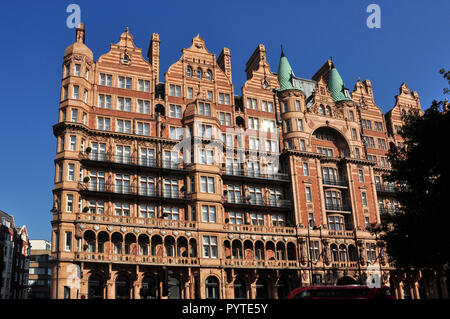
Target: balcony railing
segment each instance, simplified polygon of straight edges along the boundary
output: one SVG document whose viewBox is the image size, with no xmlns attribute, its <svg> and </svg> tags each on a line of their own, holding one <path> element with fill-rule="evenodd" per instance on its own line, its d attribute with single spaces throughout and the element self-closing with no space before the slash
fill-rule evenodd
<svg viewBox="0 0 450 319">
<path fill-rule="evenodd" d="M 284 181 L 288 181 L 291 179 L 290 178 L 289 174 L 283 173 L 266 173 L 252 172 L 247 170 L 241 169 L 235 169 L 225 168 L 227 169 L 222 169 L 222 174 L 228 176 L 249 177 L 249 178 L 258 179 L 269 180 Z"/>
<path fill-rule="evenodd" d="M 222 262 L 224 267 L 250 268 L 298 268 L 298 262 L 294 260 L 270 260 L 236 259 L 223 259 Z"/>
<path fill-rule="evenodd" d="M 87 221 L 92 221 L 110 223 L 121 223 L 135 225 L 141 225 L 158 227 L 163 228 L 187 228 L 191 229 L 197 227 L 197 223 L 192 221 L 180 220 L 165 219 L 155 218 L 148 218 L 129 216 L 121 216 L 100 214 L 86 213 L 80 213 L 76 215 L 78 220 Z"/>
<path fill-rule="evenodd" d="M 398 189 L 397 187 L 392 185 L 376 184 L 376 188 L 377 192 L 391 193 L 395 193 L 399 190 Z"/>
<path fill-rule="evenodd" d="M 163 188 L 152 188 L 129 185 L 124 184 L 120 185 L 111 183 L 93 182 L 91 181 L 86 183 L 80 183 L 80 189 L 86 191 L 105 193 L 109 193 L 127 195 L 132 195 L 146 197 L 150 197 L 172 199 L 189 199 L 190 194 L 186 194 L 186 193 L 179 190 L 175 190 L 167 191 Z"/>
<path fill-rule="evenodd" d="M 79 252 L 75 253 L 75 260 L 86 261 L 90 261 L 124 263 L 153 264 L 159 264 L 179 266 L 190 265 L 199 265 L 199 258 L 195 257 L 177 257 L 159 256 L 137 255 L 115 254 L 100 253 L 84 252 Z"/>
<path fill-rule="evenodd" d="M 250 199 L 238 198 L 229 198 L 228 196 L 224 196 L 223 198 L 224 204 L 235 204 L 239 205 L 256 206 L 266 206 L 273 207 L 288 208 L 292 207 L 292 202 L 289 200 L 277 199 L 279 200 L 263 199 L 258 199 L 254 198 Z"/>
<path fill-rule="evenodd" d="M 323 179 L 322 185 L 340 186 L 348 186 L 348 182 L 344 180 L 338 179 Z"/>
<path fill-rule="evenodd" d="M 334 237 L 338 237 L 353 238 L 354 236 L 354 235 L 353 231 L 339 230 L 329 230 L 328 233 L 328 235 Z"/>
<path fill-rule="evenodd" d="M 352 210 L 350 206 L 351 205 L 345 204 L 339 204 L 327 203 L 325 204 L 326 210 L 335 211 L 341 211 L 345 212 L 345 211 L 349 212 Z"/>
<path fill-rule="evenodd" d="M 118 155 L 107 153 L 94 153 L 92 152 L 88 154 L 83 152 L 79 154 L 81 155 L 81 160 L 87 161 L 102 162 L 119 164 L 126 165 L 145 167 L 156 168 L 163 168 L 177 170 L 183 170 L 187 167 L 183 162 L 177 161 L 172 161 L 162 160 L 158 161 L 154 158 L 142 156 L 136 156 Z"/>
<path fill-rule="evenodd" d="M 332 262 L 332 267 L 335 268 L 356 268 L 358 267 L 358 263 L 357 262 L 353 262 L 347 261 L 349 262 Z"/>
<path fill-rule="evenodd" d="M 232 224 L 228 223 L 224 225 L 224 229 L 227 230 L 239 232 L 262 233 L 280 234 L 287 235 L 291 235 L 295 234 L 296 229 L 293 227 L 270 226 L 258 225 L 234 224 Z"/>
<path fill-rule="evenodd" d="M 387 207 L 381 206 L 379 207 L 380 211 L 380 214 L 383 215 L 394 215 L 400 212 L 399 208 L 393 207 Z"/>
</svg>

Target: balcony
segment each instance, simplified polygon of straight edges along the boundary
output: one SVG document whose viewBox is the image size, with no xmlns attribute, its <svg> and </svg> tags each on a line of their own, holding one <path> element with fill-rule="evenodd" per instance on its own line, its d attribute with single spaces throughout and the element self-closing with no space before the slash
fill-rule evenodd
<svg viewBox="0 0 450 319">
<path fill-rule="evenodd" d="M 356 262 L 332 262 L 332 267 L 335 268 L 356 268 L 358 267 L 358 263 Z"/>
<path fill-rule="evenodd" d="M 115 254 L 98 253 L 86 252 L 76 252 L 75 255 L 75 259 L 81 261 L 103 262 L 112 263 L 129 264 L 152 265 L 162 265 L 185 266 L 199 266 L 199 259 L 196 257 L 187 258 L 189 257 L 177 257 L 159 256 L 137 255 Z"/>
<path fill-rule="evenodd" d="M 192 229 L 197 227 L 197 223 L 192 221 L 181 220 L 177 220 L 154 218 L 147 218 L 128 216 L 120 216 L 99 214 L 85 213 L 77 213 L 77 220 L 82 221 L 90 221 L 110 224 L 112 223 L 125 224 L 139 226 L 151 226 L 161 228 L 188 229 Z"/>
<path fill-rule="evenodd" d="M 267 173 L 252 172 L 247 170 L 239 169 L 227 169 L 223 168 L 222 171 L 223 176 L 232 179 L 242 178 L 242 177 L 260 181 L 265 181 L 267 180 L 283 182 L 289 182 L 290 178 L 289 174 L 285 173 L 275 173 L 271 174 Z"/>
<path fill-rule="evenodd" d="M 154 158 L 150 158 L 134 156 L 117 155 L 106 153 L 92 153 L 88 154 L 80 151 L 81 162 L 89 164 L 104 166 L 104 164 L 113 164 L 119 166 L 123 166 L 133 168 L 166 169 L 171 170 L 182 171 L 186 170 L 186 166 L 183 162 L 179 162 L 163 160 L 158 161 Z"/>
<path fill-rule="evenodd" d="M 190 199 L 190 194 L 187 194 L 178 190 L 166 192 L 164 189 L 157 189 L 143 188 L 131 185 L 118 185 L 110 183 L 95 182 L 91 182 L 93 181 L 85 183 L 79 183 L 80 191 L 85 192 L 90 192 L 100 194 L 113 194 L 122 196 L 127 197 L 144 198 L 161 199 L 171 200 L 185 201 Z"/>
<path fill-rule="evenodd" d="M 346 212 L 350 212 L 352 211 L 351 206 L 347 204 L 343 204 L 337 203 L 338 204 L 332 203 L 325 203 L 325 207 L 327 211 L 333 211 Z"/>
<path fill-rule="evenodd" d="M 229 223 L 224 225 L 224 230 L 236 232 L 260 233 L 267 234 L 272 234 L 291 235 L 295 235 L 296 231 L 296 227 L 284 227 L 257 225 L 235 224 L 229 224 Z"/>
<path fill-rule="evenodd" d="M 391 216 L 393 216 L 399 213 L 400 213 L 400 209 L 396 207 L 389 207 L 381 206 L 379 207 L 380 213 L 380 215 Z"/>
<path fill-rule="evenodd" d="M 236 206 L 256 206 L 269 208 L 292 208 L 292 202 L 289 200 L 277 199 L 279 200 L 263 199 L 258 199 L 254 198 L 250 199 L 238 198 L 233 199 L 228 197 L 229 196 L 223 196 L 223 204 L 225 205 Z"/>
<path fill-rule="evenodd" d="M 295 260 L 263 260 L 241 259 L 222 259 L 222 263 L 224 267 L 243 268 L 277 268 L 275 269 L 284 268 L 298 268 L 298 262 Z"/>
<path fill-rule="evenodd" d="M 328 233 L 328 235 L 332 237 L 345 238 L 354 238 L 354 233 L 353 231 L 343 230 L 329 230 Z"/>
<path fill-rule="evenodd" d="M 398 188 L 392 185 L 386 184 L 388 185 L 380 184 L 376 184 L 376 189 L 378 193 L 394 193 L 398 192 Z"/>
<path fill-rule="evenodd" d="M 323 179 L 323 183 L 322 181 L 323 186 L 335 186 L 348 187 L 348 182 L 344 180 L 340 179 Z"/>
</svg>

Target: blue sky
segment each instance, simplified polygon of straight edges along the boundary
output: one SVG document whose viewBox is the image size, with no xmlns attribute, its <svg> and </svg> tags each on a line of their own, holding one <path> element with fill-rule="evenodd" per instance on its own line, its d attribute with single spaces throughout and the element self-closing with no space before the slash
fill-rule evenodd
<svg viewBox="0 0 450 319">
<path fill-rule="evenodd" d="M 391 108 L 401 83 L 406 82 L 412 90 L 418 91 L 423 108 L 427 108 L 433 99 L 443 99 L 442 89 L 446 84 L 438 73 L 439 68 L 449 68 L 448 15 L 450 11 L 450 2 L 446 0 L 422 1 L 381 1 L 377 0 L 303 1 L 210 1 L 85 1 L 73 0 L 69 1 L 2 1 L 0 5 L 1 48 L 0 107 L 0 173 L 0 209 L 15 216 L 17 225 L 26 224 L 31 238 L 50 240 L 52 195 L 56 142 L 51 127 L 56 123 L 64 49 L 74 41 L 74 30 L 66 27 L 66 7 L 73 2 L 81 6 L 81 20 L 86 26 L 86 43 L 94 53 L 96 59 L 109 50 L 109 44 L 118 42 L 121 33 L 128 25 L 137 45 L 146 53 L 152 32 L 159 33 L 161 42 L 160 53 L 161 81 L 165 70 L 180 57 L 181 49 L 189 47 L 194 36 L 200 33 L 210 51 L 218 55 L 224 46 L 230 48 L 232 56 L 232 73 L 236 94 L 240 94 L 240 90 L 245 80 L 245 63 L 260 42 L 265 45 L 272 71 L 277 72 L 281 43 L 297 77 L 310 78 L 331 55 L 347 87 L 352 89 L 357 78 L 370 79 L 374 88 L 375 102 L 385 113 Z M 367 5 L 377 3 L 381 9 L 381 29 L 369 29 L 366 25 Z"/>
</svg>

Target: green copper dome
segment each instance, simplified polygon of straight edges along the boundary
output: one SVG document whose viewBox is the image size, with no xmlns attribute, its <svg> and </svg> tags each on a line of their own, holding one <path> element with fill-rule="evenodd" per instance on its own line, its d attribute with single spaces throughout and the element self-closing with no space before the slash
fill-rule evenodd
<svg viewBox="0 0 450 319">
<path fill-rule="evenodd" d="M 295 76 L 286 56 L 285 56 L 283 51 L 282 50 L 278 71 L 278 81 L 280 86 L 279 91 L 282 91 L 292 89 L 300 89 L 299 87 L 293 86 L 292 79 Z"/>
<path fill-rule="evenodd" d="M 334 65 L 333 66 L 330 72 L 328 80 L 328 89 L 331 93 L 332 97 L 335 102 L 347 100 L 351 102 L 350 92 L 347 98 L 344 93 L 344 87 L 345 89 L 344 83 L 340 75 Z"/>
</svg>

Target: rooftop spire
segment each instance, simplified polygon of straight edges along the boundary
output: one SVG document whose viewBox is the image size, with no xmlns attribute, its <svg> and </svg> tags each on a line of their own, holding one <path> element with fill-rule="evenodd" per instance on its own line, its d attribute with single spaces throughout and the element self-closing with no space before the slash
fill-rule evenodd
<svg viewBox="0 0 450 319">
<path fill-rule="evenodd" d="M 327 87 L 330 92 L 332 97 L 335 102 L 340 101 L 347 100 L 351 101 L 352 100 L 350 96 L 346 96 L 344 92 L 344 89 L 348 91 L 345 87 L 344 83 L 341 77 L 334 64 L 333 62 L 332 68 L 329 75 Z"/>
<path fill-rule="evenodd" d="M 295 77 L 294 73 L 289 63 L 287 58 L 284 53 L 283 48 L 281 45 L 281 54 L 279 66 L 278 71 L 278 81 L 280 86 L 279 91 L 282 91 L 292 89 L 299 89 L 295 87 L 294 88 L 292 81 L 292 77 Z"/>
</svg>

